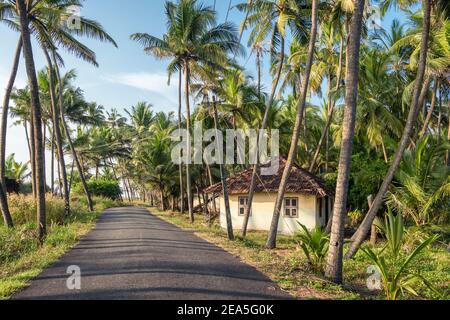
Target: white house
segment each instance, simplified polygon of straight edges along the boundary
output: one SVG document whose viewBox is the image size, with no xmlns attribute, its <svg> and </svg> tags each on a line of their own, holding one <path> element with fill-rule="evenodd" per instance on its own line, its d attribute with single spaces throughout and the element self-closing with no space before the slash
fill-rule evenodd
<svg viewBox="0 0 450 320">
<path fill-rule="evenodd" d="M 332 213 L 332 191 L 327 188 L 323 180 L 294 164 L 289 178 L 280 219 L 278 232 L 283 234 L 292 235 L 300 229 L 300 223 L 311 229 L 317 226 L 326 226 Z M 258 175 L 258 179 L 248 226 L 248 230 L 269 231 L 280 182 L 285 166 L 285 160 L 280 160 L 280 167 L 277 175 L 269 176 Z M 227 180 L 233 228 L 237 230 L 242 228 L 252 174 L 252 168 L 238 175 Z M 222 227 L 226 228 L 225 206 L 221 182 L 206 189 L 205 192 L 220 197 L 220 223 Z"/>
</svg>

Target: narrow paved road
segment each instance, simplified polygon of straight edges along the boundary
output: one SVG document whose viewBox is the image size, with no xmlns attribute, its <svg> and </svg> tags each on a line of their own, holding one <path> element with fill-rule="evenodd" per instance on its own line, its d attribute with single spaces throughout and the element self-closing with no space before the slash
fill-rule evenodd
<svg viewBox="0 0 450 320">
<path fill-rule="evenodd" d="M 27 289 L 15 295 L 12 299 L 99 299 L 161 299 L 166 300 L 193 299 L 208 300 L 223 299 L 227 300 L 254 299 L 290 299 L 288 295 L 280 290 L 276 284 L 252 267 L 241 262 L 235 257 L 220 248 L 197 237 L 191 232 L 185 231 L 150 214 L 143 208 L 117 208 L 108 210 L 99 220 L 95 229 L 80 241 L 78 245 L 35 279 Z M 71 266 L 79 266 L 81 270 L 81 290 L 69 290 L 66 283 L 69 276 L 66 269 Z"/>
</svg>

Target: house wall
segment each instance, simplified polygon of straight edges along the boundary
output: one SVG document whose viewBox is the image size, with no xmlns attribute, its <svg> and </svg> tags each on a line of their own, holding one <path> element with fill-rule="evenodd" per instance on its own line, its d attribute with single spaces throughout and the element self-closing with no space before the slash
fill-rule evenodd
<svg viewBox="0 0 450 320">
<path fill-rule="evenodd" d="M 311 229 L 319 225 L 325 225 L 325 218 L 323 214 L 320 220 L 318 210 L 318 201 L 322 201 L 314 196 L 288 193 L 285 197 L 293 197 L 298 198 L 299 204 L 299 211 L 298 218 L 285 217 L 283 208 L 280 218 L 278 232 L 284 234 L 293 234 L 300 229 L 298 222 Z M 252 214 L 249 220 L 248 230 L 268 231 L 270 227 L 277 194 L 267 194 L 259 193 L 254 195 L 252 210 Z M 249 195 L 230 195 L 230 206 L 232 218 L 233 228 L 239 231 L 242 227 L 244 217 L 238 214 L 239 205 L 238 200 L 240 196 L 246 197 Z M 225 206 L 223 196 L 220 199 L 220 222 L 222 227 L 226 228 Z"/>
</svg>

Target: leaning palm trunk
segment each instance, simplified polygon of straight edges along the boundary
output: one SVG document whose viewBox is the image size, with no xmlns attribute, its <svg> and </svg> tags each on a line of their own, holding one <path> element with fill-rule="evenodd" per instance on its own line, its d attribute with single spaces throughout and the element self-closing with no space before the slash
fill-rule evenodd
<svg viewBox="0 0 450 320">
<path fill-rule="evenodd" d="M 277 236 L 279 219 L 288 180 L 294 163 L 298 148 L 298 142 L 301 130 L 306 102 L 308 92 L 312 66 L 313 64 L 317 31 L 318 7 L 318 0 L 313 0 L 312 5 L 312 25 L 310 39 L 308 49 L 308 53 L 305 71 L 305 76 L 301 88 L 300 97 L 297 108 L 297 114 L 289 153 L 281 180 L 278 194 L 274 209 L 273 216 L 266 246 L 267 248 L 272 249 L 276 247 L 276 238 Z"/>
<path fill-rule="evenodd" d="M 229 240 L 234 240 L 231 212 L 230 207 L 228 190 L 227 181 L 227 174 L 224 167 L 223 160 L 223 150 L 218 148 L 221 146 L 219 145 L 218 126 L 218 113 L 217 108 L 216 99 L 217 98 L 213 97 L 214 118 L 214 122 L 216 137 L 216 142 L 219 154 L 219 163 L 221 179 L 222 186 L 225 206 L 225 210 L 227 229 L 227 235 Z"/>
<path fill-rule="evenodd" d="M 89 210 L 93 212 L 93 203 L 91 197 L 85 178 L 82 166 L 80 162 L 73 143 L 68 126 L 65 119 L 65 113 L 63 103 L 63 87 L 58 64 L 57 65 L 56 55 L 54 51 L 52 53 L 54 66 L 56 73 L 57 80 L 59 88 L 59 109 L 61 118 L 61 122 L 70 148 L 72 153 L 73 159 L 77 167 L 85 194 L 87 198 L 88 206 Z"/>
<path fill-rule="evenodd" d="M 5 179 L 5 173 L 6 145 L 7 125 L 10 99 L 12 91 L 17 74 L 20 58 L 22 50 L 22 40 L 20 37 L 16 50 L 13 65 L 10 77 L 5 92 L 3 104 L 2 116 L 1 120 L 0 143 L 0 182 L 2 190 L 0 193 L 0 204 L 5 224 L 7 227 L 12 228 L 13 226 L 13 221 L 9 209 L 7 199 L 7 193 Z"/>
<path fill-rule="evenodd" d="M 333 117 L 335 109 L 336 103 L 336 99 L 332 99 L 330 95 L 329 101 L 330 105 L 327 116 L 327 120 L 326 125 L 323 131 L 316 150 L 310 165 L 309 171 L 312 172 L 314 171 L 318 159 L 323 145 L 325 141 L 329 139 L 329 131 Z M 341 38 L 340 46 L 339 61 L 339 65 L 337 75 L 337 81 L 335 91 L 339 90 L 341 85 L 341 81 L 343 64 L 343 41 Z"/>
<path fill-rule="evenodd" d="M 190 168 L 191 156 L 191 128 L 190 119 L 191 121 L 190 112 L 190 92 L 189 88 L 190 78 L 190 73 L 189 66 L 187 61 L 184 62 L 185 72 L 185 88 L 186 110 L 186 129 L 188 137 L 187 148 L 186 153 L 187 151 L 186 172 L 186 178 L 188 205 L 189 214 L 190 222 L 194 224 L 193 202 L 191 180 L 191 172 Z"/>
<path fill-rule="evenodd" d="M 262 139 L 261 133 L 264 130 L 266 129 L 269 116 L 269 112 L 274 100 L 281 77 L 283 67 L 284 63 L 285 53 L 285 39 L 283 35 L 281 37 L 281 42 L 280 63 L 278 68 L 276 77 L 275 81 L 273 85 L 272 91 L 265 109 L 264 117 L 260 128 L 261 132 L 258 133 L 256 152 L 256 156 L 258 157 L 259 151 L 259 144 Z M 246 208 L 242 228 L 242 236 L 245 237 L 247 233 L 249 219 L 250 217 L 256 184 L 256 180 L 258 173 L 259 168 L 259 164 L 257 163 L 253 167 L 252 176 L 249 191 L 248 200 L 248 204 Z M 257 81 L 260 82 L 260 77 Z M 260 160 L 257 158 L 257 162 Z"/>
<path fill-rule="evenodd" d="M 32 49 L 29 25 L 29 21 L 27 13 L 27 8 L 24 0 L 18 0 L 17 2 L 20 18 L 20 27 L 23 45 L 23 51 L 25 60 L 26 70 L 28 78 L 31 95 L 31 100 L 34 128 L 34 139 L 33 143 L 35 147 L 35 167 L 37 203 L 37 213 L 38 235 L 38 240 L 42 243 L 46 235 L 46 219 L 45 196 L 45 180 L 43 164 L 44 164 L 44 149 L 42 137 L 42 127 L 41 108 L 39 96 L 39 91 Z"/>
<path fill-rule="evenodd" d="M 357 252 L 364 241 L 381 206 L 391 183 L 393 180 L 403 158 L 404 153 L 410 142 L 410 137 L 413 132 L 421 106 L 419 102 L 420 98 L 421 88 L 423 84 L 426 68 L 429 36 L 431 21 L 431 5 L 430 0 L 423 0 L 424 14 L 421 49 L 417 76 L 411 105 L 409 114 L 402 137 L 392 163 L 376 197 L 372 206 L 369 210 L 365 218 L 358 229 L 354 237 L 354 241 L 346 254 L 346 258 L 352 258 Z"/>
<path fill-rule="evenodd" d="M 44 54 L 47 61 L 49 72 L 49 87 L 52 111 L 53 131 L 53 135 L 56 142 L 57 151 L 58 157 L 58 161 L 62 183 L 63 190 L 61 190 L 64 197 L 65 206 L 64 215 L 67 218 L 70 214 L 70 198 L 67 175 L 64 156 L 64 152 L 62 143 L 62 139 L 60 129 L 60 124 L 59 117 L 60 111 L 57 105 L 55 89 L 54 72 L 54 67 L 52 63 L 51 59 L 46 49 L 44 49 Z M 53 175 L 53 167 L 52 169 L 52 177 Z M 53 139 L 52 142 L 53 145 Z"/>
<path fill-rule="evenodd" d="M 347 204 L 351 162 L 356 118 L 358 92 L 359 70 L 359 62 L 364 6 L 365 8 L 365 0 L 355 0 L 355 8 L 351 22 L 348 36 L 347 55 L 346 88 L 346 104 L 344 112 L 342 140 L 339 165 L 334 208 L 332 218 L 332 225 L 329 249 L 325 274 L 329 278 L 336 283 L 342 283 L 344 234 L 345 217 L 347 210 Z"/>
</svg>

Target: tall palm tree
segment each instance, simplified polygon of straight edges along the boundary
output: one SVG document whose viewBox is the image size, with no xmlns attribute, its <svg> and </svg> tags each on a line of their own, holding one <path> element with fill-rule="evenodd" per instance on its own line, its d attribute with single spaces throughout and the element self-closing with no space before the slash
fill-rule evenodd
<svg viewBox="0 0 450 320">
<path fill-rule="evenodd" d="M 327 65 L 324 69 L 327 74 L 327 93 L 328 103 L 326 117 L 326 123 L 319 141 L 310 164 L 309 171 L 314 172 L 321 150 L 325 143 L 328 145 L 330 128 L 338 99 L 337 96 L 340 90 L 342 83 L 342 77 L 344 66 L 344 37 L 339 30 L 340 25 L 336 26 L 334 22 L 328 20 L 321 24 L 323 29 L 321 38 L 322 46 L 318 53 L 318 59 L 323 61 Z M 335 60 L 335 43 L 337 39 L 339 43 L 339 50 L 336 64 Z M 332 87 L 334 79 L 335 81 L 334 87 Z"/>
<path fill-rule="evenodd" d="M 305 38 L 305 28 L 303 16 L 303 1 L 275 0 L 254 0 L 256 1 L 241 4 L 236 7 L 240 10 L 246 12 L 246 17 L 244 22 L 249 25 L 243 25 L 243 29 L 249 26 L 253 27 L 249 41 L 250 46 L 257 46 L 262 43 L 269 37 L 271 37 L 271 55 L 272 65 L 276 66 L 276 69 L 271 93 L 267 102 L 260 130 L 266 130 L 270 108 L 273 104 L 279 85 L 285 60 L 286 38 L 286 30 L 288 26 L 296 38 Z M 248 203 L 245 213 L 242 234 L 246 235 L 248 222 L 251 212 L 259 165 L 257 163 L 253 168 L 252 176 L 249 189 Z M 258 135 L 258 144 L 261 139 L 260 135 Z"/>
<path fill-rule="evenodd" d="M 318 27 L 318 0 L 312 0 L 311 25 L 311 30 L 304 78 L 301 87 L 300 96 L 297 107 L 296 121 L 293 131 L 291 144 L 289 153 L 281 180 L 276 202 L 274 208 L 273 217 L 266 245 L 267 248 L 272 249 L 276 247 L 276 239 L 278 231 L 278 226 L 280 215 L 288 180 L 294 163 L 298 148 L 298 144 L 307 96 L 309 89 L 309 83 L 314 57 L 316 43 L 316 39 Z"/>
<path fill-rule="evenodd" d="M 420 55 L 417 74 L 408 117 L 404 130 L 392 163 L 386 175 L 382 185 L 375 199 L 364 220 L 352 239 L 354 240 L 346 254 L 346 258 L 350 258 L 354 256 L 365 239 L 380 208 L 391 183 L 401 163 L 404 153 L 410 142 L 410 138 L 413 132 L 416 121 L 421 107 L 419 101 L 426 70 L 431 23 L 431 0 L 422 0 L 424 17 L 423 22 L 422 37 L 420 49 Z"/>
<path fill-rule="evenodd" d="M 347 212 L 347 203 L 351 161 L 353 149 L 353 143 L 356 120 L 358 89 L 359 61 L 362 29 L 365 0 L 354 0 L 355 7 L 350 25 L 348 37 L 347 54 L 346 89 L 346 105 L 344 111 L 343 130 L 337 181 L 334 207 L 332 219 L 332 225 L 329 250 L 327 259 L 326 276 L 336 283 L 342 283 L 344 235 L 344 230 L 345 216 Z"/>
<path fill-rule="evenodd" d="M 223 108 L 225 112 L 232 110 L 236 108 L 235 104 L 228 102 L 239 100 L 236 96 L 242 97 L 240 94 L 242 90 L 236 90 L 236 87 L 242 88 L 241 84 L 238 79 L 243 80 L 238 70 L 231 69 L 231 71 L 226 70 L 222 70 L 222 75 L 214 68 L 204 66 L 201 75 L 201 84 L 192 85 L 192 89 L 198 91 L 198 97 L 202 99 L 202 105 L 204 109 L 200 109 L 199 114 L 203 111 L 207 114 L 207 118 L 213 118 L 213 127 L 215 131 L 216 147 L 219 152 L 218 156 L 221 185 L 225 208 L 225 216 L 227 228 L 227 235 L 229 240 L 234 240 L 234 233 L 232 221 L 230 204 L 227 179 L 227 172 L 224 164 L 223 148 L 219 142 L 219 122 L 221 118 L 227 124 L 227 117 L 219 118 L 218 105 L 217 97 L 221 95 L 225 107 Z M 207 164 L 210 185 L 213 185 L 210 165 Z M 215 208 L 215 200 L 214 196 L 212 200 Z M 211 103 L 210 96 L 212 96 L 212 108 Z M 206 126 L 208 128 L 212 126 Z"/>
<path fill-rule="evenodd" d="M 35 155 L 34 159 L 35 163 L 36 188 L 37 200 L 38 238 L 42 244 L 46 234 L 45 188 L 44 163 L 44 150 L 42 134 L 41 108 L 39 96 L 39 89 L 37 81 L 35 64 L 34 62 L 29 25 L 29 20 L 27 6 L 25 0 L 17 0 L 17 4 L 20 18 L 20 27 L 23 45 L 23 51 L 30 90 L 31 94 L 32 114 L 34 129 L 34 139 L 33 143 L 35 148 Z"/>
<path fill-rule="evenodd" d="M 81 6 L 80 0 L 33 0 L 27 3 L 27 8 L 30 22 L 32 35 L 35 36 L 43 51 L 47 62 L 49 73 L 52 69 L 52 64 L 58 69 L 58 63 L 64 62 L 56 52 L 58 46 L 92 64 L 97 66 L 95 55 L 92 51 L 77 40 L 74 36 L 85 36 L 106 42 L 110 42 L 117 47 L 117 45 L 114 41 L 103 29 L 100 24 L 95 21 L 80 17 L 80 29 L 69 28 L 65 22 L 72 16 L 71 8 L 74 6 Z M 14 18 L 18 16 L 18 7 L 15 0 L 9 0 L 4 4 L 0 4 L 0 20 L 7 23 L 13 30 L 19 30 Z M 60 134 L 58 134 L 59 127 L 55 123 L 56 119 L 52 118 L 56 143 L 61 148 Z M 59 152 L 59 161 L 61 165 L 63 176 L 65 176 L 65 171 L 64 156 Z M 67 215 L 70 209 L 69 198 L 69 193 L 65 194 L 66 210 Z M 14 82 L 16 73 L 13 68 L 10 81 L 12 87 Z M 52 98 L 52 110 L 57 112 L 57 106 L 53 105 L 56 101 L 55 97 Z M 51 88 L 50 92 L 56 92 L 54 81 L 50 81 Z M 67 179 L 63 178 L 64 190 L 68 192 L 67 183 Z M 9 95 L 6 95 L 4 106 L 7 106 L 9 102 Z M 20 52 L 16 52 L 16 59 L 19 58 Z M 0 158 L 4 160 L 4 154 L 0 154 Z M 6 131 L 3 129 L 1 134 L 6 135 Z M 82 177 L 84 173 L 79 173 Z M 56 114 L 58 118 L 61 115 Z"/>
<path fill-rule="evenodd" d="M 186 126 L 189 142 L 190 142 L 191 122 L 190 97 L 190 89 L 191 79 L 201 64 L 219 66 L 227 62 L 227 52 L 241 52 L 238 40 L 237 29 L 233 24 L 227 22 L 223 24 L 217 25 L 216 20 L 216 13 L 211 7 L 207 7 L 194 0 L 180 0 L 176 3 L 166 1 L 167 35 L 161 39 L 142 33 L 132 35 L 132 39 L 141 43 L 150 52 L 159 52 L 171 56 L 167 53 L 175 49 L 176 58 L 171 65 L 173 70 L 183 69 L 184 77 L 184 86 L 186 113 Z M 186 165 L 186 179 L 189 213 L 190 221 L 194 222 L 190 159 L 191 155 L 191 143 L 188 143 L 186 150 L 188 157 Z"/>
<path fill-rule="evenodd" d="M 171 34 L 170 29 L 169 32 L 159 39 L 148 34 L 140 33 L 136 33 L 130 36 L 131 39 L 138 42 L 143 46 L 146 53 L 150 54 L 159 59 L 172 59 L 167 69 L 169 78 L 168 82 L 170 85 L 171 78 L 174 72 L 178 71 L 178 127 L 180 131 L 182 127 L 182 85 L 183 73 L 180 56 L 177 51 L 177 44 L 176 40 L 170 38 Z M 183 169 L 182 164 L 180 162 L 179 167 L 180 192 L 181 196 L 180 207 L 180 212 L 184 213 Z M 169 11 L 170 11 L 172 6 L 167 1 L 165 6 L 166 16 L 169 20 L 174 18 Z M 174 22 L 169 23 L 173 26 Z"/>
<path fill-rule="evenodd" d="M 13 220 L 9 211 L 6 193 L 5 176 L 6 139 L 7 131 L 7 125 L 9 110 L 9 103 L 15 80 L 17 75 L 22 49 L 22 40 L 20 36 L 16 49 L 11 72 L 5 91 L 2 108 L 2 113 L 0 127 L 0 189 L 0 206 L 5 224 L 7 226 L 11 228 L 13 227 Z M 18 31 L 18 25 L 12 20 L 13 16 L 13 11 L 10 4 L 1 2 L 0 5 L 0 23 L 5 23 Z"/>
</svg>

